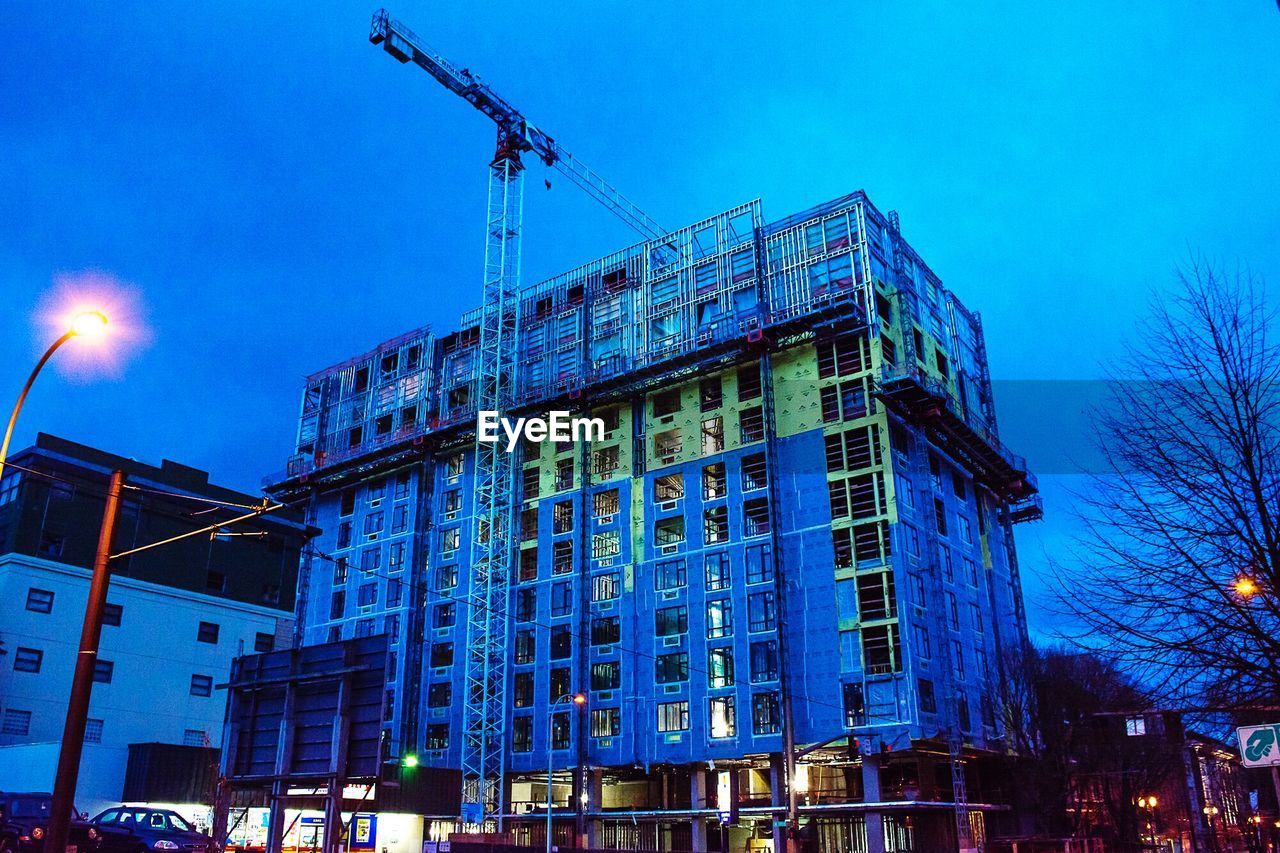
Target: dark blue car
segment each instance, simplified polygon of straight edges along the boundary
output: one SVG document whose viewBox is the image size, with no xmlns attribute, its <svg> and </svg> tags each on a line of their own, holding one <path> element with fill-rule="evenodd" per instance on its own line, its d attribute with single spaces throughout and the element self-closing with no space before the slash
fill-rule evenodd
<svg viewBox="0 0 1280 853">
<path fill-rule="evenodd" d="M 213 853 L 215 847 L 211 838 L 200 832 L 182 816 L 171 810 L 142 807 L 121 806 L 105 810 L 91 821 L 102 837 L 101 853 L 143 853 L 147 851 L 169 851 L 173 853 Z"/>
</svg>

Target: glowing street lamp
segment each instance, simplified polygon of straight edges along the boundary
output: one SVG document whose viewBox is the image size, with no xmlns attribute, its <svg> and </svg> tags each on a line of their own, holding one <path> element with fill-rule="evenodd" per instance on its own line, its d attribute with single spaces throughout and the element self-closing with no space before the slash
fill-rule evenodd
<svg viewBox="0 0 1280 853">
<path fill-rule="evenodd" d="M 1251 598 L 1259 592 L 1259 587 L 1256 581 L 1252 578 L 1246 575 L 1241 575 L 1234 580 L 1232 586 L 1233 591 L 1241 598 L 1246 600 Z"/>
<path fill-rule="evenodd" d="M 102 312 L 97 310 L 81 310 L 72 317 L 65 332 L 52 343 L 34 367 L 19 395 L 11 413 L 0 447 L 0 477 L 2 477 L 10 443 L 17 419 L 27 396 L 42 368 L 59 348 L 73 339 L 82 339 L 87 342 L 99 342 L 106 337 L 109 325 L 108 317 Z"/>
</svg>

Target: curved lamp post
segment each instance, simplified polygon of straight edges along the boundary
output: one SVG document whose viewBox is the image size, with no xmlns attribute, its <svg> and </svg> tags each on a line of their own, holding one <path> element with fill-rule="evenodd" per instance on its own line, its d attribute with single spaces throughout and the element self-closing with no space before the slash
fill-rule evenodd
<svg viewBox="0 0 1280 853">
<path fill-rule="evenodd" d="M 8 450 L 17 419 L 28 394 L 36 379 L 44 366 L 58 349 L 75 337 L 93 341 L 99 340 L 107 334 L 108 318 L 101 311 L 91 310 L 78 313 L 72 320 L 69 328 L 50 345 L 33 369 L 21 391 L 10 415 L 0 448 L 0 476 L 2 478 Z"/>
</svg>

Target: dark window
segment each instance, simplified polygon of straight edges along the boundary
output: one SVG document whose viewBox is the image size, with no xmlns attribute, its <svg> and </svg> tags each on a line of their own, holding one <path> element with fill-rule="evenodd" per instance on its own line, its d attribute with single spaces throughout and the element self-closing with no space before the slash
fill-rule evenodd
<svg viewBox="0 0 1280 853">
<path fill-rule="evenodd" d="M 531 717 L 517 716 L 512 719 L 512 751 L 518 753 L 531 752 L 533 744 L 533 721 Z"/>
<path fill-rule="evenodd" d="M 777 694 L 771 693 L 753 694 L 752 701 L 753 733 L 758 734 L 773 734 L 779 732 L 781 727 L 781 719 L 780 708 Z"/>
<path fill-rule="evenodd" d="M 513 707 L 518 708 L 531 707 L 533 703 L 534 687 L 534 676 L 532 672 L 521 672 L 515 674 L 513 682 Z"/>
<path fill-rule="evenodd" d="M 427 726 L 426 733 L 425 748 L 431 750 L 442 750 L 448 748 L 449 736 L 449 727 L 448 723 L 432 723 Z"/>
<path fill-rule="evenodd" d="M 721 406 L 723 402 L 722 385 L 719 377 L 700 380 L 699 393 L 700 410 L 704 412 L 713 410 Z"/>
<path fill-rule="evenodd" d="M 106 603 L 103 610 L 102 621 L 102 626 L 113 626 L 117 627 L 121 625 L 123 608 L 120 604 Z"/>
<path fill-rule="evenodd" d="M 453 662 L 454 653 L 453 650 L 453 643 L 449 642 L 433 643 L 431 647 L 430 656 L 430 667 L 443 667 L 450 666 Z"/>
<path fill-rule="evenodd" d="M 515 663 L 520 664 L 532 663 L 536 655 L 536 636 L 532 630 L 521 630 L 516 633 L 515 654 Z"/>
<path fill-rule="evenodd" d="M 568 581 L 552 584 L 551 591 L 551 616 L 555 617 L 567 615 L 572 612 L 573 606 L 572 584 Z"/>
<path fill-rule="evenodd" d="M 591 628 L 591 639 L 592 645 L 608 645 L 620 642 L 620 620 L 618 616 L 610 616 L 593 618 Z"/>
<path fill-rule="evenodd" d="M 772 640 L 750 643 L 750 662 L 751 666 L 750 679 L 752 683 L 772 681 L 778 679 L 778 654 L 776 641 Z"/>
<path fill-rule="evenodd" d="M 38 673 L 41 668 L 43 654 L 42 650 L 18 647 L 15 652 L 13 669 L 19 672 Z"/>
<path fill-rule="evenodd" d="M 433 625 L 437 628 L 449 627 L 454 625 L 456 621 L 456 602 L 445 602 L 435 606 L 433 613 Z"/>
<path fill-rule="evenodd" d="M 920 709 L 923 713 L 934 714 L 937 710 L 934 686 L 933 681 L 922 678 L 918 680 L 918 690 Z"/>
<path fill-rule="evenodd" d="M 847 683 L 842 686 L 843 701 L 845 717 L 845 727 L 851 727 L 866 725 L 865 704 L 862 685 L 858 683 Z"/>
<path fill-rule="evenodd" d="M 758 363 L 737 368 L 737 397 L 740 402 L 760 397 L 762 387 L 760 369 Z"/>
<path fill-rule="evenodd" d="M 114 663 L 108 660 L 98 659 L 95 663 L 93 675 L 93 681 L 96 683 L 111 683 L 113 677 Z"/>
<path fill-rule="evenodd" d="M 553 702 L 570 694 L 570 670 L 567 668 L 554 668 L 550 671 L 549 692 L 549 701 Z"/>
<path fill-rule="evenodd" d="M 254 650 L 258 653 L 265 653 L 274 650 L 275 639 L 273 634 L 261 632 L 256 632 L 255 637 Z"/>
<path fill-rule="evenodd" d="M 563 712 L 553 714 L 551 725 L 552 749 L 567 749 L 570 744 L 570 719 L 568 714 Z"/>
<path fill-rule="evenodd" d="M 657 609 L 655 613 L 655 632 L 657 636 L 671 636 L 686 633 L 688 629 L 688 616 L 687 607 L 683 605 Z"/>
<path fill-rule="evenodd" d="M 707 554 L 704 559 L 705 571 L 705 591 L 719 591 L 729 588 L 731 579 L 729 557 L 724 553 Z"/>
<path fill-rule="evenodd" d="M 46 590 L 34 588 L 29 588 L 26 603 L 26 610 L 41 613 L 50 613 L 54 602 L 54 592 Z"/>
<path fill-rule="evenodd" d="M 211 676 L 195 674 L 191 678 L 189 691 L 192 696 L 206 697 L 211 696 L 213 683 L 213 680 Z"/>
<path fill-rule="evenodd" d="M 688 652 L 679 652 L 663 655 L 659 655 L 655 662 L 655 679 L 657 683 L 662 684 L 688 681 L 689 672 Z"/>
<path fill-rule="evenodd" d="M 749 546 L 744 553 L 746 565 L 746 579 L 748 584 L 753 584 L 771 581 L 774 579 L 774 565 L 771 555 L 771 546 L 767 544 Z"/>
<path fill-rule="evenodd" d="M 569 658 L 572 653 L 572 636 L 571 629 L 567 626 L 557 626 L 552 629 L 550 642 L 551 646 L 550 658 L 556 660 Z"/>
<path fill-rule="evenodd" d="M 358 590 L 358 606 L 364 607 L 376 605 L 378 589 L 376 583 L 367 583 L 361 585 Z"/>
<path fill-rule="evenodd" d="M 449 682 L 440 682 L 431 684 L 428 690 L 428 707 L 435 708 L 440 708 L 447 707 L 451 704 L 452 690 L 452 684 Z"/>
<path fill-rule="evenodd" d="M 199 643 L 217 644 L 219 638 L 220 628 L 217 623 L 203 622 L 199 622 L 197 639 Z"/>
<path fill-rule="evenodd" d="M 687 578 L 686 563 L 684 559 L 673 560 L 660 562 L 655 565 L 655 591 L 667 590 L 682 587 L 687 584 Z"/>
<path fill-rule="evenodd" d="M 331 596 L 330 620 L 342 619 L 345 611 L 345 590 L 338 590 L 333 592 Z"/>
<path fill-rule="evenodd" d="M 748 608 L 749 630 L 753 632 L 773 630 L 776 626 L 776 610 L 774 594 L 772 591 L 764 591 L 748 595 Z"/>
<path fill-rule="evenodd" d="M 753 454 L 742 458 L 742 487 L 744 491 L 764 488 L 768 485 L 767 474 L 767 467 L 764 454 Z"/>
<path fill-rule="evenodd" d="M 535 618 L 537 609 L 536 589 L 517 589 L 516 596 L 515 621 L 520 622 L 530 622 Z"/>
</svg>

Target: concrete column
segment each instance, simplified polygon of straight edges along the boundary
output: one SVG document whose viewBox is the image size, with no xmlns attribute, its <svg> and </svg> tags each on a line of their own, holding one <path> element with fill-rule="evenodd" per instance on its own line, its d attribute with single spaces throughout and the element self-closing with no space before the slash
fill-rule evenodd
<svg viewBox="0 0 1280 853">
<path fill-rule="evenodd" d="M 878 755 L 862 757 L 862 771 L 864 802 L 869 804 L 882 802 L 880 778 L 880 759 Z M 867 842 L 867 853 L 886 853 L 884 838 L 884 821 L 882 813 L 878 810 L 865 811 Z"/>
<path fill-rule="evenodd" d="M 603 807 L 602 799 L 603 785 L 603 770 L 599 768 L 588 768 L 586 778 L 586 787 L 588 795 L 588 811 L 599 812 Z M 599 850 L 602 846 L 601 820 L 590 817 L 586 822 L 586 847 Z"/>
<path fill-rule="evenodd" d="M 690 766 L 690 796 L 691 808 L 696 810 L 708 808 L 707 777 L 707 772 L 704 764 L 695 764 Z M 697 853 L 707 850 L 707 822 L 704 816 L 695 816 L 691 823 L 691 849 Z"/>
</svg>

